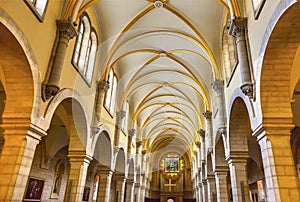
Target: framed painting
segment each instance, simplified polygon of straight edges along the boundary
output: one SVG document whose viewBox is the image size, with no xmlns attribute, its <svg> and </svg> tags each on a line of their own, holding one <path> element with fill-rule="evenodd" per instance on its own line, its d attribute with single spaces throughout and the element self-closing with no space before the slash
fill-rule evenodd
<svg viewBox="0 0 300 202">
<path fill-rule="evenodd" d="M 259 16 L 266 1 L 267 0 L 252 0 L 252 4 L 254 12 L 254 16 L 255 20 L 257 20 Z"/>
<path fill-rule="evenodd" d="M 90 191 L 90 187 L 85 187 L 84 189 L 82 201 L 88 201 L 89 199 Z"/>
<path fill-rule="evenodd" d="M 180 172 L 180 165 L 179 165 L 180 163 L 179 158 L 175 157 L 166 157 L 165 160 L 165 172 L 168 173 L 176 173 Z"/>
<path fill-rule="evenodd" d="M 41 199 L 44 187 L 45 180 L 33 177 L 29 177 L 29 178 L 26 189 L 25 194 L 24 201 L 41 201 Z"/>
</svg>

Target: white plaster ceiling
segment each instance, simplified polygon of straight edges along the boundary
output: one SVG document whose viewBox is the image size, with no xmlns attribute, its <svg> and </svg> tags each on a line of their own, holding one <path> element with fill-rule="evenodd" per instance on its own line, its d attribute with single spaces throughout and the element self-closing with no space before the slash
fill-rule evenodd
<svg viewBox="0 0 300 202">
<path fill-rule="evenodd" d="M 138 127 L 139 140 L 149 139 L 147 145 L 150 149 L 152 144 L 157 139 L 166 136 L 178 137 L 178 140 L 185 140 L 190 146 L 197 138 L 197 131 L 205 128 L 205 122 L 202 113 L 207 110 L 211 111 L 211 83 L 214 78 L 220 79 L 220 66 L 221 35 L 223 28 L 223 20 L 224 8 L 215 0 L 170 0 L 166 1 L 142 0 L 102 0 L 94 4 L 101 30 L 101 44 L 99 49 L 104 56 L 100 66 L 108 71 L 111 67 L 116 71 L 119 81 L 118 92 L 117 111 L 122 109 L 124 100 L 128 100 L 130 104 L 130 118 L 137 121 Z M 158 9 L 154 4 L 161 4 L 165 4 Z M 104 73 L 101 79 L 105 79 Z"/>
</svg>

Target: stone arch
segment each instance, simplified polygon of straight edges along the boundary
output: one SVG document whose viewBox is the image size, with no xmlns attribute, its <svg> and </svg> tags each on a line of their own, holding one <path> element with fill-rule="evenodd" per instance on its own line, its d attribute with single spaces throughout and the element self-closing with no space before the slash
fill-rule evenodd
<svg viewBox="0 0 300 202">
<path fill-rule="evenodd" d="M 128 166 L 127 179 L 132 180 L 136 179 L 135 178 L 135 168 L 134 170 L 135 166 L 134 160 L 132 157 L 129 161 Z"/>
<path fill-rule="evenodd" d="M 125 179 L 126 171 L 127 170 L 125 164 L 126 166 L 126 155 L 123 148 L 120 148 L 118 152 L 115 155 L 115 157 L 114 166 L 113 166 L 115 174 L 119 175 L 124 176 Z"/>
<path fill-rule="evenodd" d="M 69 126 L 67 129 L 73 131 L 69 131 L 69 135 L 74 134 L 78 134 L 78 136 L 72 136 L 75 138 L 73 142 L 78 142 L 84 147 L 86 147 L 88 139 L 90 136 L 90 129 L 87 124 L 91 122 L 88 115 L 88 110 L 80 94 L 75 91 L 71 89 L 63 89 L 58 92 L 56 96 L 52 99 L 48 106 L 44 116 L 45 121 L 43 127 L 44 130 L 48 130 L 51 122 L 52 117 L 56 110 L 60 105 L 68 112 L 70 112 L 68 119 L 69 119 Z"/>
<path fill-rule="evenodd" d="M 217 197 L 218 201 L 229 201 L 230 197 L 230 190 L 231 186 L 229 173 L 229 169 L 228 165 L 226 161 L 225 153 L 227 149 L 225 148 L 226 140 L 224 135 L 222 135 L 216 142 L 214 149 L 213 162 L 213 170 L 215 175 L 216 183 L 216 187 Z"/>
<path fill-rule="evenodd" d="M 250 125 L 250 121 L 248 113 L 246 106 L 241 98 L 237 98 L 233 103 L 230 114 L 229 119 L 229 129 L 228 138 L 230 154 L 231 155 L 235 152 L 244 152 L 248 153 L 248 139 L 250 139 L 252 133 Z"/>
<path fill-rule="evenodd" d="M 0 161 L 0 170 L 4 177 L 0 179 L 0 186 L 1 192 L 0 201 L 22 200 L 22 195 L 18 193 L 23 193 L 25 188 L 30 166 L 32 162 L 34 151 L 40 137 L 44 135 L 44 131 L 34 130 L 34 132 L 31 130 L 38 121 L 40 104 L 40 84 L 39 71 L 33 51 L 22 31 L 12 18 L 0 7 L 0 78 L 2 87 L 1 92 L 6 95 L 2 97 L 2 102 L 5 101 L 5 106 L 2 104 L 3 112 L 1 115 L 1 127 L 4 131 L 0 132 L 0 147 L 2 151 Z"/>
<path fill-rule="evenodd" d="M 94 159 L 99 163 L 98 165 L 103 167 L 104 165 L 104 169 L 107 169 L 112 170 L 112 155 L 113 157 L 112 143 L 109 134 L 106 130 L 102 130 L 98 133 L 97 138 L 95 144 L 94 155 Z"/>
<path fill-rule="evenodd" d="M 300 12 L 300 5 L 294 1 L 290 0 L 286 1 L 282 1 L 276 9 L 269 23 L 270 28 L 266 31 L 260 52 L 260 56 L 258 60 L 258 74 L 257 91 L 259 96 L 263 118 L 263 123 L 269 123 L 279 118 L 288 123 L 292 124 L 292 116 L 290 102 L 290 94 L 289 96 L 291 72 L 293 62 L 300 40 L 300 29 L 298 13 Z"/>
<path fill-rule="evenodd" d="M 249 142 L 252 136 L 252 131 L 250 125 L 250 121 L 248 112 L 246 106 L 244 102 L 241 98 L 236 98 L 233 103 L 230 114 L 229 121 L 229 131 L 228 136 L 229 148 L 230 152 L 228 157 L 227 155 L 227 160 L 229 165 L 230 171 L 232 190 L 232 196 L 234 201 L 242 200 L 242 196 L 249 200 L 249 196 L 248 175 L 247 177 L 248 171 L 247 164 L 249 156 L 249 147 L 248 149 Z M 259 151 L 261 149 L 258 147 Z"/>
<path fill-rule="evenodd" d="M 41 103 L 40 95 L 41 89 L 40 78 L 38 66 L 34 53 L 24 33 L 17 24 L 9 15 L 6 11 L 0 8 L 0 13 L 1 41 L 6 43 L 5 44 L 10 46 L 3 47 L 3 43 L 1 45 L 1 55 L 2 55 L 0 63 L 1 71 L 0 76 L 3 86 L 6 91 L 11 91 L 9 97 L 16 96 L 15 99 L 19 97 L 18 95 L 22 94 L 22 102 L 27 104 L 19 105 L 27 113 L 31 119 L 31 123 L 37 124 L 39 116 L 39 111 Z M 14 113 L 19 111 L 15 108 L 15 110 L 13 106 L 18 106 L 20 103 L 16 103 L 9 109 L 9 112 Z M 1 65 L 4 62 L 5 58 L 9 58 L 10 60 L 15 62 L 13 64 L 5 63 L 5 65 Z M 23 85 L 18 88 L 16 88 L 19 85 Z M 4 38 L 3 32 L 6 33 Z M 10 82 L 14 80 L 18 82 Z M 16 75 L 16 72 L 21 73 Z M 9 71 L 13 72 L 15 73 L 9 73 Z M 20 72 L 20 66 L 22 69 Z M 15 88 L 12 88 L 13 84 Z M 14 67 L 17 69 L 12 69 Z M 8 82 L 6 85 L 6 80 Z"/>
<path fill-rule="evenodd" d="M 262 150 L 265 177 L 267 186 L 266 188 L 268 200 L 276 201 L 284 199 L 287 197 L 291 200 L 298 200 L 300 195 L 298 182 L 295 170 L 293 156 L 290 147 L 290 131 L 293 127 L 293 115 L 290 101 L 294 86 L 292 81 L 293 77 L 293 62 L 298 58 L 297 53 L 300 41 L 300 17 L 299 19 L 300 5 L 298 1 L 291 0 L 280 1 L 271 18 L 265 34 L 257 64 L 258 74 L 257 87 L 258 101 L 261 105 L 261 123 L 262 129 L 256 131 L 256 136 L 260 136 L 259 143 Z M 291 168 L 292 172 L 281 172 L 282 168 L 286 169 Z M 289 186 L 285 186 L 286 179 L 290 182 Z M 282 154 L 278 151 L 284 151 Z M 286 194 L 292 192 L 294 194 Z M 286 160 L 282 161 L 283 157 Z"/>
</svg>

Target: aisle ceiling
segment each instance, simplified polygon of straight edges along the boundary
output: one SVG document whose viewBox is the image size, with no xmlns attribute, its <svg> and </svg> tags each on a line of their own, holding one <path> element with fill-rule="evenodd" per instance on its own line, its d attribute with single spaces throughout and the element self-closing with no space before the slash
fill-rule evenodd
<svg viewBox="0 0 300 202">
<path fill-rule="evenodd" d="M 160 1 L 148 0 L 102 0 L 94 5 L 101 28 L 101 38 L 102 44 L 100 48 L 101 53 L 104 57 L 102 65 L 107 69 L 114 68 L 119 81 L 118 92 L 118 111 L 122 109 L 126 100 L 130 102 L 130 119 L 137 121 L 138 127 L 137 140 L 144 140 L 149 153 L 168 147 L 172 149 L 177 148 L 186 149 L 196 141 L 198 137 L 197 130 L 205 128 L 205 122 L 202 114 L 207 110 L 211 111 L 211 84 L 214 78 L 220 78 L 219 65 L 220 65 L 221 35 L 223 28 L 223 22 L 224 8 L 215 0 L 164 0 Z"/>
</svg>

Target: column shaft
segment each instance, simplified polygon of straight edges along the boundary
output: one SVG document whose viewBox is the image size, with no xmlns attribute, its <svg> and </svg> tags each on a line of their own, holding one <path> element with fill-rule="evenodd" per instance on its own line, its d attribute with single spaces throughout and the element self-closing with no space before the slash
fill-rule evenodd
<svg viewBox="0 0 300 202">
<path fill-rule="evenodd" d="M 232 193 L 233 201 L 248 201 L 250 200 L 249 191 L 248 180 L 247 163 L 247 159 L 232 160 L 232 158 L 229 162 L 230 175 L 231 179 Z"/>
<path fill-rule="evenodd" d="M 5 144 L 4 144 L 0 159 L 0 201 L 19 201 L 23 200 L 23 196 L 30 171 L 36 147 L 42 135 L 31 132 L 29 126 L 29 120 L 20 118 L 5 118 L 3 117 L 1 126 L 4 130 L 4 134 Z"/>
<path fill-rule="evenodd" d="M 85 152 L 84 151 L 80 152 L 75 151 L 69 151 L 68 157 L 69 157 L 70 164 L 70 168 L 68 181 L 67 186 L 65 198 L 65 201 L 80 201 L 82 200 L 86 179 L 87 171 L 91 158 L 91 157 L 86 156 Z"/>
<path fill-rule="evenodd" d="M 109 202 L 110 198 L 110 193 L 111 183 L 113 172 L 109 170 L 99 170 L 101 171 L 97 171 L 100 177 L 99 187 L 98 192 L 97 199 L 98 201 Z"/>
<path fill-rule="evenodd" d="M 217 197 L 217 201 L 220 202 L 228 202 L 229 200 L 228 194 L 227 177 L 227 171 L 215 171 L 216 185 Z"/>
<path fill-rule="evenodd" d="M 207 179 L 207 183 L 208 187 L 207 185 L 208 193 L 208 200 L 209 202 L 213 202 L 216 201 L 216 186 L 215 177 L 213 176 L 208 176 Z"/>
</svg>

